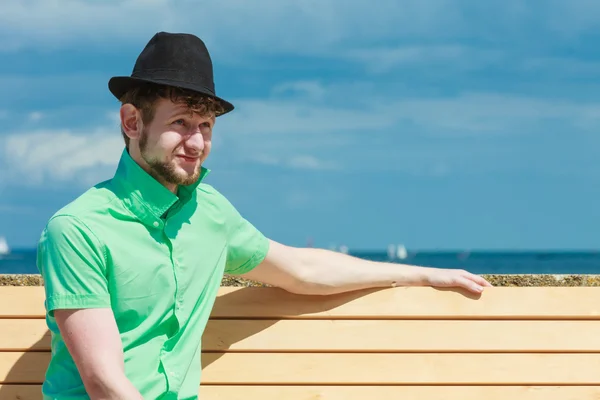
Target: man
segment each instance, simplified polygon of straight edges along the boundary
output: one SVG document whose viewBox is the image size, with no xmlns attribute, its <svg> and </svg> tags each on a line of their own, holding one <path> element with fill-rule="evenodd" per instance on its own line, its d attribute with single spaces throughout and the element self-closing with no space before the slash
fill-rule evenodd
<svg viewBox="0 0 600 400">
<path fill-rule="evenodd" d="M 45 281 L 47 322 L 52 334 L 52 355 L 43 387 L 44 399 L 196 399 L 200 382 L 200 341 L 224 272 L 273 285 L 298 294 L 326 295 L 365 288 L 405 285 L 456 286 L 478 293 L 490 284 L 480 277 L 461 270 L 449 270 L 373 262 L 326 250 L 293 248 L 268 239 L 237 212 L 224 196 L 202 181 L 209 171 L 202 165 L 210 153 L 212 133 L 216 118 L 233 110 L 233 105 L 215 95 L 211 58 L 203 42 L 193 35 L 160 32 L 152 38 L 139 56 L 131 76 L 111 78 L 108 89 L 121 101 L 120 117 L 125 146 L 114 177 L 93 187 L 52 216 L 41 236 L 38 251 L 38 267 Z"/>
</svg>

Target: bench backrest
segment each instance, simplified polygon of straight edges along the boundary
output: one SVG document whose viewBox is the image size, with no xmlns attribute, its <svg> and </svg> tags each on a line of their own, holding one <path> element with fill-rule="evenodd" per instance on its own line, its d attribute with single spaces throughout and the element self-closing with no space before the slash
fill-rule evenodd
<svg viewBox="0 0 600 400">
<path fill-rule="evenodd" d="M 499 400 L 600 400 L 600 287 L 491 287 L 478 299 L 454 291 L 425 288 L 401 288 L 358 292 L 328 297 L 310 297 L 290 294 L 274 288 L 244 288 L 222 287 L 203 339 L 203 381 L 200 391 L 202 400 L 232 400 L 236 399 L 287 400 L 321 399 L 334 400 L 390 399 Z M 42 287 L 0 287 L 0 400 L 40 400 L 40 388 L 49 358 L 49 337 L 44 318 Z"/>
</svg>

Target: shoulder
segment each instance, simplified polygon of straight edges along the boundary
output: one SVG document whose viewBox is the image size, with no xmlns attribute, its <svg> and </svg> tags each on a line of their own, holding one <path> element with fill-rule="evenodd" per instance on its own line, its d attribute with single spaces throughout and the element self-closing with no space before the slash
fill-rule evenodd
<svg viewBox="0 0 600 400">
<path fill-rule="evenodd" d="M 208 197 L 213 197 L 219 201 L 226 200 L 225 196 L 218 190 L 212 185 L 207 183 L 201 183 L 197 186 L 196 190 L 199 196 Z"/>
<path fill-rule="evenodd" d="M 230 212 L 234 210 L 233 204 L 228 200 L 226 196 L 213 186 L 209 184 L 205 183 L 201 183 L 196 189 L 198 197 L 201 198 L 204 203 L 211 205 L 217 208 L 223 212 Z"/>
<path fill-rule="evenodd" d="M 43 237 L 47 239 L 57 239 L 61 237 L 66 238 L 70 235 L 75 235 L 94 236 L 91 226 L 96 224 L 99 217 L 110 215 L 106 212 L 116 197 L 110 186 L 110 181 L 104 181 L 88 189 L 58 210 L 49 218 L 43 232 Z"/>
<path fill-rule="evenodd" d="M 100 183 L 88 189 L 58 210 L 51 216 L 50 221 L 58 217 L 69 217 L 83 221 L 96 214 L 105 214 L 106 211 L 117 197 L 111 187 L 111 180 Z"/>
<path fill-rule="evenodd" d="M 226 226 L 229 233 L 236 229 L 240 226 L 244 219 L 238 210 L 230 200 L 222 193 L 217 189 L 209 184 L 202 183 L 197 188 L 199 201 L 202 205 L 204 212 L 208 212 L 214 219 L 222 221 Z"/>
</svg>

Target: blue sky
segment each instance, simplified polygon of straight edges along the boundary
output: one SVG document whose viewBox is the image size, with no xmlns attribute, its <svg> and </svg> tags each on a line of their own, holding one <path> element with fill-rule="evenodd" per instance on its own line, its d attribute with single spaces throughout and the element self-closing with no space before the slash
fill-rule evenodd
<svg viewBox="0 0 600 400">
<path fill-rule="evenodd" d="M 214 59 L 217 94 L 233 102 L 237 110 L 217 120 L 213 152 L 205 165 L 213 171 L 207 181 L 221 191 L 251 221 L 270 238 L 302 247 L 310 236 L 318 247 L 345 244 L 352 249 L 385 249 L 389 243 L 402 243 L 413 249 L 571 249 L 600 247 L 600 157 L 600 52 L 600 4 L 593 1 L 516 1 L 420 0 L 364 2 L 348 1 L 219 0 L 208 5 L 185 0 L 117 1 L 33 0 L 2 4 L 0 18 L 0 144 L 0 231 L 13 247 L 33 247 L 48 217 L 91 185 L 111 177 L 123 147 L 117 117 L 118 105 L 106 87 L 111 75 L 128 75 L 139 52 L 156 31 L 191 32 L 205 40 Z"/>
</svg>

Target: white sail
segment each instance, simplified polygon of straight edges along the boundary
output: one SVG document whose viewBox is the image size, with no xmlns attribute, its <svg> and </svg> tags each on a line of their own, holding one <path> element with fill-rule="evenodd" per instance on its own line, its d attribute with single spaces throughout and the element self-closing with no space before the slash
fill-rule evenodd
<svg viewBox="0 0 600 400">
<path fill-rule="evenodd" d="M 5 237 L 1 236 L 0 237 L 0 255 L 7 254 L 11 253 L 10 252 L 10 249 L 6 240 Z"/>
<path fill-rule="evenodd" d="M 399 245 L 397 248 L 396 256 L 400 259 L 404 259 L 407 258 L 408 254 L 408 253 L 404 245 Z"/>
<path fill-rule="evenodd" d="M 387 252 L 389 261 L 390 260 L 392 260 L 396 258 L 396 246 L 393 244 L 389 244 L 388 247 Z"/>
</svg>

